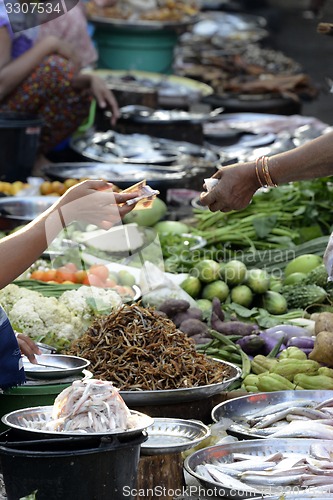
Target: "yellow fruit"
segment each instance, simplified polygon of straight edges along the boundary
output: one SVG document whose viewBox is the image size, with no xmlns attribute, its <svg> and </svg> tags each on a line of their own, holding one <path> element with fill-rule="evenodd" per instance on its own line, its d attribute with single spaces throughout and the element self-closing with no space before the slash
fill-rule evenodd
<svg viewBox="0 0 333 500">
<path fill-rule="evenodd" d="M 53 181 L 52 184 L 52 191 L 61 195 L 66 191 L 66 189 L 63 183 L 59 181 Z"/>
<path fill-rule="evenodd" d="M 24 183 L 21 181 L 16 181 L 12 183 L 11 188 L 11 194 L 14 195 L 15 195 L 24 188 Z"/>
<path fill-rule="evenodd" d="M 53 191 L 52 184 L 52 183 L 48 181 L 44 181 L 41 185 L 40 187 L 40 191 L 41 195 L 48 195 Z"/>
<path fill-rule="evenodd" d="M 71 178 L 69 178 L 64 181 L 64 184 L 66 188 L 67 189 L 73 186 L 78 183 L 78 180 Z"/>
</svg>

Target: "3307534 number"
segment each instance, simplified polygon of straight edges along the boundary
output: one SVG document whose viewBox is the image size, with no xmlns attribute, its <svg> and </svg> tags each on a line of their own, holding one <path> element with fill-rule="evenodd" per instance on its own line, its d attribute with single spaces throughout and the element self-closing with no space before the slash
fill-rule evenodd
<svg viewBox="0 0 333 500">
<path fill-rule="evenodd" d="M 51 14 L 56 13 L 60 14 L 63 13 L 63 9 L 59 2 L 58 3 L 46 2 L 14 2 L 16 3 L 6 2 L 5 6 L 7 14 L 17 14 L 21 13 L 26 14 Z"/>
</svg>

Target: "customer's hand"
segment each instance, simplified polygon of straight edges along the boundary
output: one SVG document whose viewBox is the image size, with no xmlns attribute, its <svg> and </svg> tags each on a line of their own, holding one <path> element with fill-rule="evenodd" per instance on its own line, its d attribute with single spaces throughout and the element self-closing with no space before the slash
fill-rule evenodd
<svg viewBox="0 0 333 500">
<path fill-rule="evenodd" d="M 37 361 L 35 357 L 36 354 L 41 354 L 41 352 L 38 347 L 36 343 L 29 337 L 26 335 L 22 333 L 17 333 L 16 336 L 21 353 L 26 356 L 31 363 L 37 363 Z"/>
<path fill-rule="evenodd" d="M 112 184 L 102 180 L 86 180 L 68 189 L 63 196 L 53 205 L 51 210 L 60 209 L 63 220 L 67 224 L 75 220 L 81 220 L 98 226 L 104 229 L 109 229 L 120 222 L 122 218 L 134 208 L 135 204 L 129 206 L 124 202 L 138 196 L 139 192 L 127 193 L 117 193 L 112 190 L 113 186 Z"/>
</svg>

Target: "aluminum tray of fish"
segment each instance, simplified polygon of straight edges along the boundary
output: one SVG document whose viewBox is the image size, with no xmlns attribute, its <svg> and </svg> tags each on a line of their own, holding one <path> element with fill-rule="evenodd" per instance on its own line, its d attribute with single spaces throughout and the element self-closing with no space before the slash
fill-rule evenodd
<svg viewBox="0 0 333 500">
<path fill-rule="evenodd" d="M 108 430 L 104 430 L 100 432 L 96 432 L 77 430 L 64 430 L 58 431 L 54 429 L 53 406 L 40 406 L 35 407 L 25 408 L 13 411 L 4 415 L 1 419 L 4 424 L 9 427 L 17 430 L 46 435 L 50 435 L 59 437 L 83 435 L 88 436 L 118 436 L 136 435 L 145 430 L 154 423 L 154 419 L 143 413 L 134 410 L 130 410 L 133 426 L 124 430 L 119 428 Z"/>
<path fill-rule="evenodd" d="M 96 132 L 87 136 L 79 136 L 71 140 L 71 146 L 74 151 L 88 159 L 103 162 L 108 162 L 157 166 L 179 166 L 189 165 L 203 168 L 213 165 L 218 166 L 221 162 L 221 155 L 208 148 L 183 141 L 174 141 L 169 139 L 157 138 L 142 134 L 120 134 L 111 130 L 104 132 Z"/>
<path fill-rule="evenodd" d="M 327 390 L 300 390 L 298 391 L 281 391 L 252 394 L 226 401 L 216 406 L 212 411 L 212 420 L 217 422 L 224 418 L 230 419 L 231 422 L 227 432 L 241 439 L 274 438 L 308 438 L 333 439 L 333 391 Z"/>
<path fill-rule="evenodd" d="M 252 498 L 256 496 L 281 495 L 285 493 L 299 493 L 299 498 L 303 498 L 302 493 L 326 494 L 333 491 L 333 464 L 331 460 L 333 452 L 333 442 L 328 440 L 304 439 L 271 439 L 269 440 L 260 440 L 244 441 L 208 447 L 195 452 L 185 459 L 184 465 L 186 472 L 196 479 L 205 490 L 213 491 L 216 496 L 235 499 Z"/>
</svg>

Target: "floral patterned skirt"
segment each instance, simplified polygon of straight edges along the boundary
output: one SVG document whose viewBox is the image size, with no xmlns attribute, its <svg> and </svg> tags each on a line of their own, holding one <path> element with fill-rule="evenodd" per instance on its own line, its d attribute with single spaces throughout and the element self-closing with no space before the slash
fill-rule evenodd
<svg viewBox="0 0 333 500">
<path fill-rule="evenodd" d="M 12 92 L 4 100 L 0 101 L 0 113 L 9 111 L 29 113 L 41 117 L 44 123 L 41 131 L 39 152 L 45 154 L 51 150 L 73 134 L 89 115 L 92 93 L 87 89 L 77 89 L 72 86 L 72 81 L 74 74 L 73 64 L 59 55 L 53 55 L 44 59 L 42 63 Z"/>
</svg>

